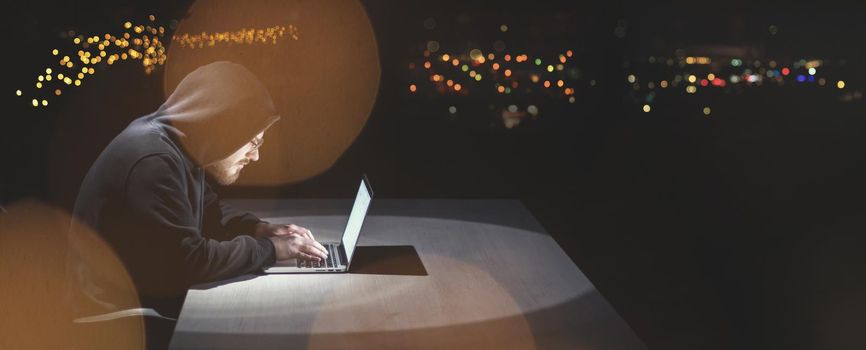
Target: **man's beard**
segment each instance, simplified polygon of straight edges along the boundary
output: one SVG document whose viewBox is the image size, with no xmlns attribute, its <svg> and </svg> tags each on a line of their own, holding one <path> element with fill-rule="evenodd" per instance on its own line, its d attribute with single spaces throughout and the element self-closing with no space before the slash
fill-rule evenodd
<svg viewBox="0 0 866 350">
<path fill-rule="evenodd" d="M 223 160 L 204 166 L 205 171 L 215 180 L 221 185 L 225 186 L 233 184 L 239 177 L 241 171 L 239 169 L 233 172 L 234 164 L 226 160 Z"/>
</svg>

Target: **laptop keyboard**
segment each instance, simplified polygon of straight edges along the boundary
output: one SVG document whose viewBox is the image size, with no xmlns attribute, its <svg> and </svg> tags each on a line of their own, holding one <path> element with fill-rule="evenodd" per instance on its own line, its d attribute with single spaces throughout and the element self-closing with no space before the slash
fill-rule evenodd
<svg viewBox="0 0 866 350">
<path fill-rule="evenodd" d="M 336 245 L 330 244 L 326 244 L 325 247 L 328 251 L 328 257 L 321 261 L 315 260 L 299 260 L 298 267 L 305 268 L 332 268 L 339 267 L 341 263 Z"/>
</svg>

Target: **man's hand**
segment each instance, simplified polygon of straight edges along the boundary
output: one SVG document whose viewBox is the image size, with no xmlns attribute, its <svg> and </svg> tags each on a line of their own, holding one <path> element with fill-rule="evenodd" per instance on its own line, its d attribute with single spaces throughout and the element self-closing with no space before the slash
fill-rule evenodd
<svg viewBox="0 0 866 350">
<path fill-rule="evenodd" d="M 260 223 L 256 225 L 255 232 L 255 236 L 258 237 L 266 238 L 274 236 L 285 236 L 297 234 L 315 241 L 315 238 L 309 229 L 292 224 L 279 224 Z"/>
<path fill-rule="evenodd" d="M 310 230 L 293 224 L 285 225 L 279 225 L 262 223 L 257 225 L 255 235 L 258 237 L 265 237 L 269 239 L 273 242 L 278 260 L 297 258 L 309 260 L 318 260 L 327 258 L 327 249 L 315 240 Z"/>
<path fill-rule="evenodd" d="M 283 260 L 296 258 L 308 260 L 322 260 L 328 257 L 326 249 L 320 244 L 314 240 L 295 234 L 275 236 L 268 237 L 274 245 L 276 253 L 276 260 Z"/>
</svg>

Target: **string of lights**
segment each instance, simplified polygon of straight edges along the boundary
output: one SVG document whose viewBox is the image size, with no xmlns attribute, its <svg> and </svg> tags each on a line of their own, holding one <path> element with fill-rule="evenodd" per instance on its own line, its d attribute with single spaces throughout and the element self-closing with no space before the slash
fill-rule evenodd
<svg viewBox="0 0 866 350">
<path fill-rule="evenodd" d="M 51 51 L 51 55 L 58 58 L 56 66 L 44 68 L 44 73 L 36 76 L 35 90 L 25 92 L 21 89 L 16 90 L 16 95 L 29 100 L 33 107 L 48 106 L 50 96 L 62 96 L 64 89 L 81 86 L 89 76 L 118 62 L 140 60 L 146 74 L 152 73 L 157 65 L 163 65 L 166 59 L 166 50 L 162 39 L 166 31 L 165 27 L 156 23 L 156 16 L 150 15 L 146 24 L 134 24 L 129 20 L 122 25 L 124 31 L 119 34 L 106 33 L 102 35 L 85 36 L 69 30 L 68 35 L 72 42 L 72 50 L 77 51 L 73 56 L 56 48 Z"/>
<path fill-rule="evenodd" d="M 163 41 L 166 31 L 165 26 L 157 24 L 155 15 L 150 15 L 146 24 L 135 24 L 128 20 L 122 26 L 124 30 L 119 34 L 106 33 L 102 35 L 85 36 L 70 30 L 62 35 L 72 42 L 71 51 L 78 51 L 73 55 L 56 48 L 51 51 L 51 55 L 57 58 L 57 65 L 45 68 L 36 78 L 33 91 L 19 88 L 15 92 L 16 96 L 29 101 L 33 107 L 48 107 L 50 97 L 62 96 L 64 89 L 82 86 L 88 77 L 121 61 L 140 61 L 145 73 L 149 75 L 159 66 L 163 66 L 167 58 L 167 51 Z M 175 34 L 170 38 L 179 48 L 195 49 L 224 44 L 228 45 L 275 44 L 286 35 L 295 40 L 299 40 L 299 31 L 294 25 L 282 26 L 278 25 L 262 29 L 246 28 L 231 32 L 203 33 L 194 35 L 186 34 Z"/>
<path fill-rule="evenodd" d="M 262 29 L 250 29 L 244 28 L 240 30 L 232 32 L 204 33 L 194 35 L 186 34 L 174 35 L 172 38 L 173 42 L 178 43 L 181 48 L 204 48 L 205 46 L 212 47 L 221 44 L 235 45 L 246 44 L 253 44 L 257 43 L 264 44 L 270 43 L 275 45 L 288 31 L 288 35 L 294 40 L 299 40 L 299 31 L 294 25 L 284 26 L 278 25 Z"/>
</svg>

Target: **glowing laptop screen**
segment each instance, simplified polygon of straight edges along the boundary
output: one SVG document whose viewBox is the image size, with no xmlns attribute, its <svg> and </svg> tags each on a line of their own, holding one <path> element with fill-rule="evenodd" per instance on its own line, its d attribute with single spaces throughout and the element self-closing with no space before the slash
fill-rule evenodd
<svg viewBox="0 0 866 350">
<path fill-rule="evenodd" d="M 353 254 L 367 210 L 371 201 L 372 194 L 368 189 L 368 185 L 365 177 L 361 183 L 349 217 L 348 222 L 342 237 L 342 244 L 345 250 L 348 260 L 347 265 L 351 262 Z"/>
</svg>

